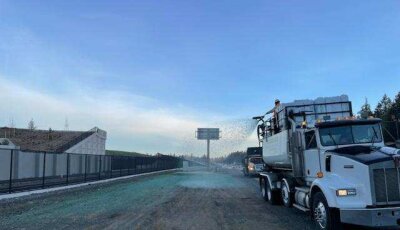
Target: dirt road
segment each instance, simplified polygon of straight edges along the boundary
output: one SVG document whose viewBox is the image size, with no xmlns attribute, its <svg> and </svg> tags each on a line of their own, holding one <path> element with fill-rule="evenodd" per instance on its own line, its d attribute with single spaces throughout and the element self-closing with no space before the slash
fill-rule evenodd
<svg viewBox="0 0 400 230">
<path fill-rule="evenodd" d="M 239 172 L 214 172 L 196 171 L 194 172 L 179 172 L 120 182 L 108 185 L 98 185 L 88 188 L 13 201 L 0 204 L 0 229 L 7 229 L 165 229 L 303 229 L 314 229 L 314 224 L 307 215 L 295 209 L 289 209 L 279 206 L 272 206 L 264 202 L 260 196 L 256 179 L 242 177 Z"/>
</svg>

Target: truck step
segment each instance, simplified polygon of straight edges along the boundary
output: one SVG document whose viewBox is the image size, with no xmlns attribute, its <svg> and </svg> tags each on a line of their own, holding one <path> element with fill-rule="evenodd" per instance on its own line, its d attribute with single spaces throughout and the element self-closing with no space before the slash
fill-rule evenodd
<svg viewBox="0 0 400 230">
<path fill-rule="evenodd" d="M 307 208 L 299 205 L 297 204 L 293 204 L 293 208 L 294 207 L 304 212 L 308 212 L 311 210 Z"/>
<path fill-rule="evenodd" d="M 295 187 L 295 191 L 296 190 L 306 193 L 309 193 L 310 189 L 309 187 Z"/>
</svg>

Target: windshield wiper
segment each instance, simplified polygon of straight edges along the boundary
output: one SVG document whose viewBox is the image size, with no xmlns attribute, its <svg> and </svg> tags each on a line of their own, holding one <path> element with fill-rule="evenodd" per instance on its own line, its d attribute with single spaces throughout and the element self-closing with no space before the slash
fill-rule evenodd
<svg viewBox="0 0 400 230">
<path fill-rule="evenodd" d="M 328 134 L 332 141 L 333 141 L 334 145 L 336 145 L 336 148 L 338 148 L 338 145 L 334 139 L 332 134 L 331 133 L 330 131 Z"/>
<path fill-rule="evenodd" d="M 372 126 L 372 128 L 374 132 L 373 136 L 372 137 L 370 142 L 372 143 L 371 146 L 372 149 L 374 146 L 375 137 L 378 138 L 377 131 L 376 133 L 375 127 Z"/>
</svg>

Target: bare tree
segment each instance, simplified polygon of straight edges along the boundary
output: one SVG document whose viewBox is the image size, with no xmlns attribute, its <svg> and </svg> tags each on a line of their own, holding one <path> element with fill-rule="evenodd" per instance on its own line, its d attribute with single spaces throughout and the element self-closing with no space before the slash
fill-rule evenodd
<svg viewBox="0 0 400 230">
<path fill-rule="evenodd" d="M 35 123 L 33 119 L 31 119 L 28 124 L 28 129 L 31 130 L 35 130 L 36 128 Z"/>
</svg>

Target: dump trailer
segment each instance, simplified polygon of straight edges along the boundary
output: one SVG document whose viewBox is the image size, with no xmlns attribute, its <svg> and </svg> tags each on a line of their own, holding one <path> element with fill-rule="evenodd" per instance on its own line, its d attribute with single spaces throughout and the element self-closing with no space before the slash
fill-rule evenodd
<svg viewBox="0 0 400 230">
<path fill-rule="evenodd" d="M 384 146 L 381 124 L 381 120 L 374 118 L 354 118 L 351 103 L 346 95 L 336 97 L 320 98 L 313 100 L 298 100 L 291 103 L 280 104 L 261 116 L 253 118 L 259 120 L 259 137 L 264 163 L 264 171 L 259 174 L 259 183 L 263 199 L 274 205 L 281 204 L 287 207 L 294 207 L 305 212 L 309 212 L 320 229 L 337 229 L 344 223 L 373 227 L 389 227 L 400 226 L 400 150 Z"/>
<path fill-rule="evenodd" d="M 246 176 L 254 176 L 259 174 L 259 172 L 263 171 L 264 165 L 262 157 L 262 148 L 260 147 L 249 147 L 247 150 L 245 158 L 243 160 L 243 174 Z"/>
</svg>

